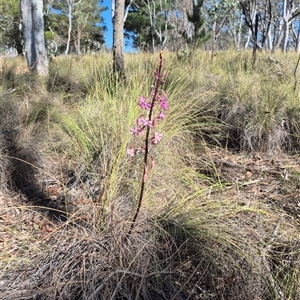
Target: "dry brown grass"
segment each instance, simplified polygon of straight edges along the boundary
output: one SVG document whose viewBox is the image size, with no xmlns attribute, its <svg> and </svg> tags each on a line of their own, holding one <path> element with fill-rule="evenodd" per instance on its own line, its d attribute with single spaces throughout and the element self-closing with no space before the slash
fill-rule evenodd
<svg viewBox="0 0 300 300">
<path fill-rule="evenodd" d="M 142 212 L 130 237 L 126 238 L 136 203 L 136 196 L 140 181 L 139 172 L 140 158 L 129 160 L 125 151 L 131 136 L 127 132 L 137 116 L 136 99 L 148 90 L 149 78 L 155 59 L 150 56 L 129 57 L 127 69 L 131 76 L 127 86 L 113 86 L 106 63 L 108 58 L 93 58 L 87 57 L 54 63 L 49 80 L 41 83 L 37 78 L 16 74 L 10 77 L 4 72 L 1 78 L 1 87 L 4 92 L 11 88 L 18 90 L 4 96 L 0 103 L 0 129 L 13 129 L 21 124 L 22 128 L 0 137 L 0 240 L 1 254 L 0 299 L 159 299 L 270 300 L 279 299 L 298 300 L 299 285 L 299 159 L 277 149 L 297 151 L 298 134 L 296 120 L 298 113 L 294 93 L 290 93 L 285 79 L 267 70 L 268 60 L 263 60 L 262 68 L 252 72 L 244 68 L 250 57 L 221 53 L 215 57 L 215 65 L 207 65 L 204 54 L 187 59 L 192 62 L 166 63 L 169 75 L 166 86 L 170 102 L 169 115 L 163 128 L 164 140 L 155 150 L 156 170 L 150 176 Z M 281 135 L 280 119 L 288 114 L 294 136 L 285 130 Z M 213 145 L 235 146 L 235 153 Z M 270 83 L 278 83 L 277 91 L 268 90 Z M 264 77 L 265 91 L 256 81 Z M 271 108 L 272 116 L 265 117 L 264 110 Z M 234 142 L 237 133 L 243 133 L 239 140 Z M 258 148 L 269 152 L 257 152 Z M 280 85 L 287 89 L 279 91 Z"/>
</svg>

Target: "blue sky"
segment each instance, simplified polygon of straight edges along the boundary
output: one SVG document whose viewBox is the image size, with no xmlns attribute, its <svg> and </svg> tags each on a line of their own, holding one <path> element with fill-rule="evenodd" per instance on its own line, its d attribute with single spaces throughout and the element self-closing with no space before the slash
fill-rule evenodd
<svg viewBox="0 0 300 300">
<path fill-rule="evenodd" d="M 104 0 L 102 5 L 108 7 L 108 10 L 104 11 L 102 15 L 104 19 L 105 24 L 107 28 L 107 32 L 106 30 L 104 37 L 105 37 L 105 42 L 108 48 L 112 48 L 113 30 L 112 20 L 111 13 L 111 0 Z M 124 44 L 124 51 L 127 52 L 134 52 L 134 49 L 130 46 L 125 46 Z"/>
<path fill-rule="evenodd" d="M 111 11 L 111 0 L 104 0 L 102 5 L 108 7 L 108 10 L 104 11 L 102 15 L 104 19 L 105 24 L 107 28 L 107 30 L 105 33 L 105 42 L 108 48 L 111 48 L 112 46 L 113 28 L 112 24 Z"/>
</svg>

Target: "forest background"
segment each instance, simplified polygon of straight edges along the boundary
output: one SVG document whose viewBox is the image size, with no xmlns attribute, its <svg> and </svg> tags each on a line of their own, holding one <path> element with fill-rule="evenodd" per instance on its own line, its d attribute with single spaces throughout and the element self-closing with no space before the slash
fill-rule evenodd
<svg viewBox="0 0 300 300">
<path fill-rule="evenodd" d="M 133 1 L 125 0 L 124 31 L 127 42 L 133 49 L 151 52 L 164 49 L 175 51 L 187 50 L 189 44 L 198 39 L 205 41 L 205 34 L 210 37 L 204 47 L 206 49 L 212 48 L 217 50 L 251 48 L 255 45 L 258 49 L 273 50 L 280 49 L 284 51 L 300 51 L 300 33 L 299 20 L 300 10 L 298 1 L 274 1 L 270 0 L 254 1 L 239 1 L 235 0 L 217 1 L 165 0 L 137 0 Z M 45 36 L 48 53 L 52 55 L 62 54 L 66 50 L 67 36 L 69 25 L 68 17 L 70 13 L 72 22 L 71 43 L 70 53 L 83 54 L 105 50 L 104 39 L 107 25 L 111 25 L 112 13 L 111 9 L 115 6 L 114 1 L 82 0 L 49 0 L 43 1 L 44 5 Z M 0 5 L 1 45 L 2 53 L 17 50 L 17 53 L 22 53 L 22 37 L 20 23 L 20 14 L 19 1 L 15 0 L 2 1 Z M 106 38 L 109 45 L 112 38 Z M 111 27 L 108 33 L 112 36 Z M 104 23 L 104 14 L 107 24 Z"/>
</svg>

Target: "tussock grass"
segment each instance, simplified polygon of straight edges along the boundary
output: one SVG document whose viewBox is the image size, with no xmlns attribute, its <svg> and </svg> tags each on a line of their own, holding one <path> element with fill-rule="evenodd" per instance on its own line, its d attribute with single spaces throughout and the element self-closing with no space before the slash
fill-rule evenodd
<svg viewBox="0 0 300 300">
<path fill-rule="evenodd" d="M 294 70 L 297 59 L 296 55 L 283 56 L 275 53 L 274 57 L 266 54 L 259 54 L 254 70 L 252 69 L 250 61 L 250 53 L 245 52 L 235 53 L 226 52 L 218 54 L 211 69 L 214 79 L 210 79 L 211 75 L 208 76 L 208 83 L 206 79 L 204 85 L 208 84 L 209 89 L 213 88 L 214 94 L 208 100 L 209 106 L 217 118 L 224 126 L 224 136 L 219 138 L 219 142 L 223 138 L 223 143 L 227 143 L 228 147 L 250 151 L 272 151 L 276 150 L 289 151 L 294 151 L 298 144 L 294 131 L 295 124 L 294 117 L 298 118 L 297 114 L 299 99 L 299 85 L 294 92 Z M 289 115 L 289 111 L 293 111 L 294 118 Z"/>
<path fill-rule="evenodd" d="M 198 53 L 179 61 L 172 53 L 166 53 L 167 79 L 164 88 L 167 94 L 170 108 L 165 121 L 156 129 L 163 133 L 163 139 L 152 151 L 156 166 L 149 175 L 142 209 L 132 234 L 127 236 L 133 214 L 136 206 L 142 171 L 142 157 L 129 158 L 125 151 L 135 141 L 129 131 L 139 114 L 137 103 L 139 95 L 147 96 L 153 83 L 152 76 L 157 60 L 155 56 L 140 54 L 126 56 L 127 83 L 117 84 L 111 75 L 109 56 L 58 58 L 52 63 L 50 75 L 45 82 L 13 73 L 15 86 L 19 90 L 1 97 L 0 130 L 22 124 L 22 130 L 0 136 L 0 175 L 3 212 L 3 220 L 11 220 L 4 230 L 6 259 L 0 279 L 0 299 L 241 299 L 296 299 L 299 292 L 299 219 L 279 202 L 273 201 L 271 196 L 260 196 L 259 189 L 265 189 L 262 179 L 231 183 L 221 172 L 211 153 L 215 145 L 240 151 L 282 152 L 293 153 L 298 151 L 299 139 L 298 123 L 299 103 L 299 87 L 293 91 L 293 57 L 274 54 L 271 60 L 267 55 L 259 54 L 255 68 L 251 68 L 251 53 L 219 52 L 211 63 L 206 53 Z M 22 251 L 10 255 L 8 242 L 26 231 Z M 274 182 L 282 185 L 281 192 L 291 196 L 297 176 L 293 176 L 293 182 L 284 179 Z M 2 71 L 1 92 L 11 88 L 7 69 Z M 234 175 L 238 179 L 244 170 L 238 169 Z M 26 220 L 23 226 L 16 219 Z M 257 188 L 248 191 L 247 186 Z M 4 197 L 11 200 L 5 204 Z"/>
</svg>

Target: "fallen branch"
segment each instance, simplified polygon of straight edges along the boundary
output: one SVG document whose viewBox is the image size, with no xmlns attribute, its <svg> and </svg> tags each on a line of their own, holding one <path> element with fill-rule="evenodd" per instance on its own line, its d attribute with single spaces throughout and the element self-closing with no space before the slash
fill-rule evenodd
<svg viewBox="0 0 300 300">
<path fill-rule="evenodd" d="M 234 187 L 239 186 L 237 187 L 247 186 L 261 182 L 262 182 L 262 179 L 256 179 L 258 180 L 254 180 L 245 182 L 238 182 L 232 183 L 232 185 L 226 187 L 226 189 L 230 189 Z"/>
<path fill-rule="evenodd" d="M 218 159 L 214 159 L 213 161 L 215 164 L 222 165 L 226 167 L 236 168 L 240 169 L 244 169 L 246 168 L 242 165 L 238 164 L 223 160 Z"/>
</svg>

